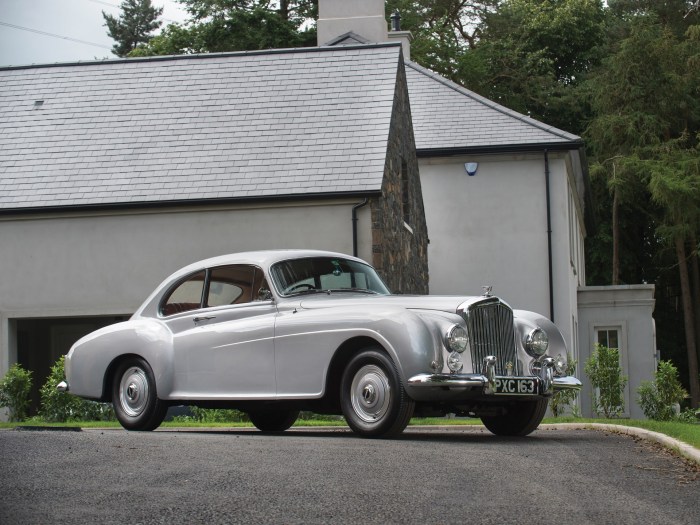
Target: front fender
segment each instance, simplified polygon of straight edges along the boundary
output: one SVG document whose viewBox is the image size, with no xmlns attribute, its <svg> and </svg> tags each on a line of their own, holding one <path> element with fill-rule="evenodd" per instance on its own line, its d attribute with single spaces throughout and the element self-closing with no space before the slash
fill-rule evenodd
<svg viewBox="0 0 700 525">
<path fill-rule="evenodd" d="M 514 320 L 517 340 L 516 343 L 519 355 L 523 357 L 527 363 L 534 361 L 525 351 L 524 346 L 524 342 L 529 332 L 538 327 L 547 333 L 549 340 L 549 348 L 546 355 L 555 358 L 560 354 L 563 360 L 567 358 L 567 346 L 564 338 L 557 326 L 551 321 L 540 314 L 534 312 L 521 310 L 514 310 Z"/>
<path fill-rule="evenodd" d="M 70 393 L 83 397 L 92 399 L 107 400 L 111 395 L 107 387 L 112 379 L 108 377 L 114 363 L 124 356 L 133 355 L 141 357 L 148 362 L 154 373 L 159 397 L 166 397 L 172 389 L 173 366 L 172 339 L 171 333 L 160 321 L 140 319 L 111 325 L 87 335 L 75 343 L 67 355 L 65 362 L 66 379 Z"/>
<path fill-rule="evenodd" d="M 433 323 L 420 314 L 407 309 L 384 305 L 377 307 L 337 307 L 322 309 L 291 309 L 280 313 L 275 328 L 276 344 L 275 360 L 278 372 L 277 383 L 279 397 L 320 397 L 325 394 L 329 369 L 336 353 L 349 341 L 360 338 L 373 340 L 388 353 L 396 365 L 400 376 L 404 381 L 413 375 L 431 370 L 431 363 L 440 359 L 439 337 Z"/>
</svg>

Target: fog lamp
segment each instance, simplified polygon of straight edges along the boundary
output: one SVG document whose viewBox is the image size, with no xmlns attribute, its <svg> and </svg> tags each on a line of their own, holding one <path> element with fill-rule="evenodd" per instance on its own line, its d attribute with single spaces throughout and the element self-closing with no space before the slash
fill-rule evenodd
<svg viewBox="0 0 700 525">
<path fill-rule="evenodd" d="M 567 362 L 565 358 L 559 353 L 554 360 L 554 367 L 557 375 L 566 375 Z"/>
<path fill-rule="evenodd" d="M 451 372 L 459 372 L 463 367 L 463 363 L 462 363 L 460 354 L 457 352 L 453 352 L 448 356 L 447 363 L 448 367 Z"/>
</svg>

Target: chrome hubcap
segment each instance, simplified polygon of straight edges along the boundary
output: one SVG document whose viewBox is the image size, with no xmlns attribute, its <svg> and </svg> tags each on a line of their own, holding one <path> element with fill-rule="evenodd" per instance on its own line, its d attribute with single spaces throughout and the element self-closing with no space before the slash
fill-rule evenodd
<svg viewBox="0 0 700 525">
<path fill-rule="evenodd" d="M 149 395 L 149 387 L 145 372 L 141 368 L 135 367 L 130 367 L 122 376 L 119 387 L 119 402 L 122 409 L 125 414 L 131 417 L 138 417 L 144 410 L 148 401 Z"/>
<path fill-rule="evenodd" d="M 379 367 L 375 365 L 365 365 L 357 371 L 353 379 L 351 387 L 351 404 L 356 415 L 363 421 L 369 423 L 373 423 L 380 420 L 385 416 L 389 409 L 391 398 L 391 392 L 388 378 L 384 371 Z"/>
</svg>

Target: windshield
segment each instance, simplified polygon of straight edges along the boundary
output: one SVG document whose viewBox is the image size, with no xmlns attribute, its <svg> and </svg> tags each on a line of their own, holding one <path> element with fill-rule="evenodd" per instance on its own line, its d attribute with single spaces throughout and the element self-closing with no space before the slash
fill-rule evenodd
<svg viewBox="0 0 700 525">
<path fill-rule="evenodd" d="M 306 258 L 289 260 L 277 263 L 271 267 L 271 275 L 279 293 L 283 296 L 288 296 L 307 293 L 329 292 L 352 292 L 382 294 L 390 293 L 373 268 L 366 264 L 341 258 L 323 257 Z"/>
</svg>

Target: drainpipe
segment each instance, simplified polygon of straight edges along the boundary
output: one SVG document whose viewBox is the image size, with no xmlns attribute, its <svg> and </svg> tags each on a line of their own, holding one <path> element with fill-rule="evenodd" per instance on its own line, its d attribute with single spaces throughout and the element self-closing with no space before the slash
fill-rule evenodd
<svg viewBox="0 0 700 525">
<path fill-rule="evenodd" d="M 352 211 L 352 225 L 353 247 L 353 256 L 358 257 L 358 242 L 357 235 L 358 237 L 357 228 L 357 224 L 358 220 L 357 215 L 357 210 L 363 207 L 368 203 L 369 199 L 365 198 L 363 202 L 360 203 L 353 206 Z"/>
<path fill-rule="evenodd" d="M 553 264 L 552 241 L 551 209 L 550 190 L 550 174 L 548 152 L 546 148 L 544 151 L 545 174 L 546 194 L 547 233 L 548 251 L 548 268 L 550 320 L 554 323 L 554 301 L 553 278 Z"/>
</svg>

